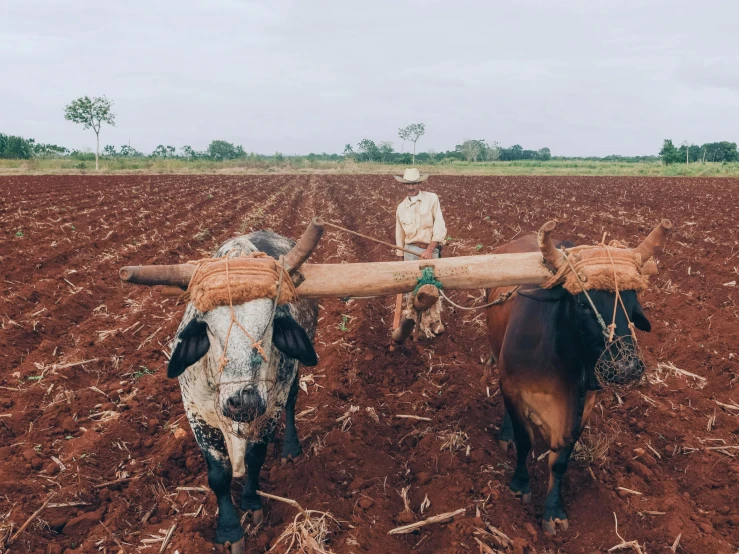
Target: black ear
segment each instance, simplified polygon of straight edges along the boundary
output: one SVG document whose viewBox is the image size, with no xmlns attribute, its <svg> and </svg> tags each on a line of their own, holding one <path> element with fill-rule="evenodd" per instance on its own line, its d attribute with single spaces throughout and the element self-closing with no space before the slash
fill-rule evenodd
<svg viewBox="0 0 739 554">
<path fill-rule="evenodd" d="M 197 319 L 192 319 L 179 335 L 180 341 L 173 352 L 168 366 L 167 375 L 170 379 L 180 376 L 187 368 L 195 363 L 203 357 L 209 349 L 210 345 L 207 333 L 207 325 L 204 321 Z"/>
<path fill-rule="evenodd" d="M 647 332 L 651 332 L 651 324 L 645 314 L 639 302 L 638 301 L 635 305 L 632 315 L 633 322 L 636 328 L 642 331 Z"/>
<path fill-rule="evenodd" d="M 288 357 L 296 359 L 305 366 L 313 366 L 317 365 L 318 361 L 313 345 L 306 332 L 291 316 L 283 316 L 274 319 L 273 342 L 275 347 Z"/>
</svg>

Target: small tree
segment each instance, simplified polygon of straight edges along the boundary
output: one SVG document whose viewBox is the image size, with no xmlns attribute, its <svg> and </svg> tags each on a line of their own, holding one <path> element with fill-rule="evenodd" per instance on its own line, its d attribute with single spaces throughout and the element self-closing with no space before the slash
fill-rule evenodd
<svg viewBox="0 0 739 554">
<path fill-rule="evenodd" d="M 403 141 L 408 140 L 413 142 L 413 150 L 412 165 L 415 165 L 416 142 L 425 132 L 425 124 L 421 123 L 417 124 L 411 124 L 404 128 L 399 129 L 399 136 Z"/>
<path fill-rule="evenodd" d="M 32 157 L 34 153 L 34 145 L 35 141 L 31 139 L 26 140 L 18 136 L 0 134 L 0 158 L 21 159 L 28 159 Z"/>
<path fill-rule="evenodd" d="M 115 127 L 115 115 L 112 111 L 112 102 L 105 97 L 95 97 L 91 99 L 87 96 L 84 96 L 75 100 L 65 108 L 65 119 L 78 124 L 83 124 L 85 130 L 92 128 L 96 134 L 96 150 L 95 154 L 96 170 L 99 169 L 98 163 L 99 151 L 99 134 L 102 123 L 106 123 Z"/>
<path fill-rule="evenodd" d="M 673 144 L 672 140 L 664 139 L 663 146 L 659 153 L 660 157 L 665 164 L 679 163 L 681 160 L 681 156 L 679 151 Z"/>
<path fill-rule="evenodd" d="M 538 150 L 537 154 L 536 159 L 544 161 L 548 161 L 551 160 L 551 152 L 549 148 L 545 147 Z"/>
<path fill-rule="evenodd" d="M 207 156 L 211 159 L 217 161 L 222 161 L 234 159 L 239 156 L 239 150 L 231 143 L 221 140 L 214 140 L 209 145 L 207 151 Z"/>
<path fill-rule="evenodd" d="M 495 161 L 499 160 L 501 151 L 500 143 L 494 140 L 490 145 L 486 144 L 485 159 L 488 161 Z"/>
<path fill-rule="evenodd" d="M 485 145 L 483 141 L 477 140 L 465 140 L 462 144 L 457 147 L 462 156 L 469 162 L 476 162 L 478 158 L 485 150 Z"/>
<path fill-rule="evenodd" d="M 387 163 L 391 160 L 393 152 L 393 143 L 388 141 L 381 141 L 378 147 L 379 152 L 383 162 Z"/>
<path fill-rule="evenodd" d="M 154 158 L 164 158 L 164 159 L 176 157 L 176 151 L 175 147 L 171 146 L 158 145 L 156 149 L 152 152 L 151 157 Z"/>
<path fill-rule="evenodd" d="M 181 148 L 184 157 L 190 160 L 194 160 L 197 159 L 200 154 L 196 151 L 190 146 L 186 145 Z"/>
<path fill-rule="evenodd" d="M 361 155 L 368 161 L 376 161 L 380 159 L 380 151 L 374 141 L 368 139 L 364 139 L 358 143 L 357 148 Z"/>
<path fill-rule="evenodd" d="M 124 157 L 139 157 L 143 155 L 134 148 L 129 145 L 121 145 L 119 156 Z"/>
</svg>

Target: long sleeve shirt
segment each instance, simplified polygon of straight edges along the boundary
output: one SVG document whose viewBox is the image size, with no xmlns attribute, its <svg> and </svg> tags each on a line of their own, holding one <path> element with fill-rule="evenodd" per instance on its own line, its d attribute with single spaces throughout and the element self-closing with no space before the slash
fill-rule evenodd
<svg viewBox="0 0 739 554">
<path fill-rule="evenodd" d="M 407 244 L 416 243 L 427 243 L 436 242 L 440 243 L 445 240 L 447 232 L 438 197 L 435 193 L 427 192 L 420 192 L 417 196 L 410 198 L 406 197 L 400 204 L 396 211 L 396 245 L 402 247 Z M 403 251 L 397 251 L 397 256 L 403 256 Z"/>
</svg>

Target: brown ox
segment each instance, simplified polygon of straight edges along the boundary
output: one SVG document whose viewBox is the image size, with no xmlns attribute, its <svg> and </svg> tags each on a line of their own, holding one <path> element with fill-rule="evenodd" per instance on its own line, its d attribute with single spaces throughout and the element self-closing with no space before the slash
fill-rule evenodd
<svg viewBox="0 0 739 554">
<path fill-rule="evenodd" d="M 597 361 L 605 355 L 621 375 L 641 376 L 644 366 L 635 349 L 630 322 L 638 329 L 649 332 L 650 325 L 637 298 L 636 290 L 624 290 L 641 279 L 643 265 L 662 244 L 671 224 L 665 219 L 638 248 L 631 250 L 602 247 L 601 254 L 611 253 L 633 260 L 632 283 L 626 277 L 620 291 L 622 302 L 618 303 L 615 292 L 603 284 L 603 276 L 593 276 L 588 286 L 581 274 L 573 275 L 588 293 L 575 289 L 567 283 L 545 288 L 529 285 L 517 288 L 505 287 L 490 290 L 489 301 L 516 290 L 507 301 L 488 309 L 487 324 L 492 351 L 499 370 L 501 391 L 505 402 L 506 414 L 499 439 L 506 448 L 513 439 L 516 446 L 518 462 L 509 488 L 526 503 L 532 501 L 526 460 L 532 445 L 534 428 L 538 430 L 548 444 L 550 476 L 542 523 L 546 534 L 556 534 L 557 527 L 567 530 L 568 519 L 562 505 L 560 487 L 569 458 L 594 405 L 595 391 L 600 388 L 594 372 Z M 542 252 L 545 263 L 555 271 L 568 263 L 557 247 L 573 244 L 553 242 L 550 235 L 556 225 L 549 221 L 537 236 L 526 236 L 497 249 L 496 253 Z M 595 309 L 606 322 L 614 324 L 612 337 L 625 346 L 618 356 L 609 354 L 608 332 L 598 320 Z M 612 382 L 622 384 L 617 375 Z M 571 252 L 570 260 L 578 257 Z"/>
</svg>

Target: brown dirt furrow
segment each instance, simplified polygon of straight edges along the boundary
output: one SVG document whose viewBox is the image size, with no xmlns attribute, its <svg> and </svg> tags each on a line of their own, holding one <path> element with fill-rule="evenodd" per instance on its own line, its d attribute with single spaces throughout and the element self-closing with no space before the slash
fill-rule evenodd
<svg viewBox="0 0 739 554">
<path fill-rule="evenodd" d="M 514 459 L 498 450 L 495 435 L 502 411 L 495 370 L 485 364 L 489 355 L 482 315 L 445 307 L 446 335 L 388 351 L 393 299 L 322 300 L 316 347 L 321 364 L 303 370 L 307 392 L 300 392 L 297 409 L 304 456 L 284 467 L 271 449 L 262 476 L 262 488 L 312 509 L 328 510 L 342 522 L 326 546 L 335 552 L 450 553 L 474 551 L 475 504 L 483 519 L 516 540 L 512 552 L 600 553 L 617 544 L 612 515 L 617 514 L 620 534 L 645 546 L 647 552 L 662 552 L 681 534 L 679 551 L 731 553 L 739 549 L 739 509 L 734 501 L 739 480 L 739 411 L 720 406 L 739 401 L 739 268 L 739 230 L 735 222 L 739 180 L 620 177 L 490 177 L 432 176 L 426 187 L 438 193 L 450 233 L 444 256 L 483 254 L 556 218 L 560 236 L 584 243 L 599 241 L 604 233 L 634 246 L 664 216 L 676 225 L 659 260 L 660 271 L 641 299 L 654 330 L 640 338 L 654 382 L 621 395 L 599 394 L 594 417 L 564 479 L 564 496 L 571 529 L 552 540 L 543 536 L 538 523 L 548 482 L 543 446 L 537 443 L 531 467 L 534 504 L 524 507 L 507 492 Z M 174 263 L 206 256 L 229 236 L 265 228 L 296 238 L 314 215 L 392 243 L 395 207 L 404 194 L 392 178 L 374 175 L 218 175 L 22 176 L 0 177 L 0 456 L 0 538 L 11 521 L 16 528 L 54 492 L 54 502 L 79 504 L 45 509 L 13 547 L 19 552 L 95 552 L 139 549 L 144 539 L 178 523 L 167 552 L 206 552 L 212 549 L 216 507 L 213 494 L 176 487 L 208 487 L 205 465 L 185 420 L 177 382 L 165 378 L 166 346 L 185 307 L 160 291 L 122 284 L 116 276 L 120 266 L 139 263 Z M 392 250 L 329 228 L 311 261 L 328 263 L 393 260 Z M 265 527 L 248 540 L 248 552 L 264 552 L 296 514 L 291 506 L 268 500 Z M 386 532 L 401 523 L 467 507 L 465 518 L 392 537 Z M 482 291 L 455 291 L 451 297 L 465 305 L 479 301 Z M 675 374 L 666 363 L 701 376 L 705 381 Z M 406 514 L 399 492 L 407 486 L 412 515 Z M 396 414 L 415 415 L 432 421 L 395 418 Z"/>
</svg>

